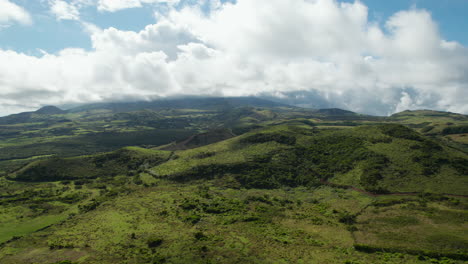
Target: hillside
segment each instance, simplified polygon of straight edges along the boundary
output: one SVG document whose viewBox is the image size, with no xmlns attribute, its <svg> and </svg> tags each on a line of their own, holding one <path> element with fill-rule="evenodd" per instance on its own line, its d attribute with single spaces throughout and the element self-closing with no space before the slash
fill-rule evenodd
<svg viewBox="0 0 468 264">
<path fill-rule="evenodd" d="M 164 147 L 165 150 L 175 150 L 170 160 L 148 171 L 158 178 L 166 178 L 185 181 L 197 179 L 212 179 L 229 174 L 245 187 L 252 188 L 275 188 L 283 186 L 308 186 L 316 184 L 320 181 L 329 181 L 336 184 L 350 185 L 373 192 L 384 193 L 391 192 L 424 192 L 468 195 L 468 190 L 463 187 L 468 186 L 468 167 L 466 154 L 425 137 L 401 125 L 389 125 L 367 126 L 341 130 L 327 130 L 301 123 L 297 124 L 291 123 L 284 125 L 275 125 L 217 143 L 208 145 L 207 139 L 210 135 L 213 141 L 217 141 L 216 135 L 224 136 L 222 132 L 196 135 L 176 145 Z M 137 158 L 130 157 L 127 151 L 122 150 L 112 154 L 107 154 L 90 157 L 61 159 L 57 158 L 34 162 L 16 172 L 8 178 L 23 181 L 51 181 L 90 178 L 127 172 L 126 167 L 138 167 Z M 193 145 L 206 145 L 190 150 L 180 151 Z M 148 167 L 155 162 L 146 161 Z"/>
<path fill-rule="evenodd" d="M 198 134 L 191 136 L 188 138 L 179 142 L 174 142 L 170 144 L 159 147 L 157 149 L 174 151 L 177 150 L 182 150 L 195 148 L 216 143 L 221 141 L 226 140 L 235 136 L 229 129 L 215 129 L 204 133 Z"/>
<path fill-rule="evenodd" d="M 191 136 L 222 128 L 231 129 L 234 134 L 238 135 L 260 127 L 269 122 L 281 122 L 288 119 L 302 117 L 307 118 L 318 117 L 327 119 L 327 115 L 314 110 L 291 107 L 261 99 L 251 97 L 239 98 L 195 98 L 157 100 L 150 102 L 91 104 L 65 111 L 53 106 L 44 107 L 34 112 L 21 113 L 0 118 L 0 174 L 10 172 L 19 168 L 34 160 L 45 158 L 56 155 L 63 157 L 67 157 L 113 151 L 126 146 L 134 146 L 155 147 L 185 140 Z M 334 115 L 334 120 L 341 117 Z"/>
<path fill-rule="evenodd" d="M 387 118 L 365 116 L 339 109 L 316 110 L 284 107 L 242 106 L 219 110 L 208 107 L 188 108 L 149 109 L 115 113 L 104 109 L 48 115 L 72 120 L 66 125 L 54 123 L 21 123 L 0 126 L 4 134 L 18 127 L 28 129 L 1 139 L 0 165 L 4 166 L 4 176 L 0 178 L 0 263 L 287 263 L 465 263 L 468 259 L 468 154 L 465 143 L 448 138 L 463 135 L 466 116 L 449 113 L 422 111 L 403 112 Z M 425 133 L 423 129 L 427 126 L 447 126 L 433 133 Z M 50 133 L 66 127 L 70 129 L 59 136 Z"/>
</svg>

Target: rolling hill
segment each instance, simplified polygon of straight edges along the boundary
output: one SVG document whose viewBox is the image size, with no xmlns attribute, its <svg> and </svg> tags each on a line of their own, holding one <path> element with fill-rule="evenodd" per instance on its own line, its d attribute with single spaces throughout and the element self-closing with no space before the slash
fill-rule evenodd
<svg viewBox="0 0 468 264">
<path fill-rule="evenodd" d="M 0 126 L 0 169 L 4 171 L 0 181 L 0 263 L 7 263 L 330 263 L 465 263 L 468 259 L 468 157 L 467 144 L 463 141 L 467 119 L 465 115 L 431 111 L 407 111 L 388 117 L 372 117 L 338 109 L 306 109 L 275 104 L 251 98 L 222 100 L 196 98 L 175 100 L 173 109 L 167 101 L 151 108 L 146 105 L 128 104 L 96 105 L 64 112 L 49 107 L 30 116 L 48 116 L 49 120 L 68 119 L 64 122 L 43 121 L 30 123 L 30 119 Z"/>
</svg>

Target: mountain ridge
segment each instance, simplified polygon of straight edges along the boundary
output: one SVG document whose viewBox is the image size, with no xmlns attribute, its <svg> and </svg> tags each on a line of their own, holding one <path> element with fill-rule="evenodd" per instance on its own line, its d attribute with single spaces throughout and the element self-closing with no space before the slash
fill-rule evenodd
<svg viewBox="0 0 468 264">
<path fill-rule="evenodd" d="M 208 110 L 216 110 L 243 107 L 268 107 L 279 108 L 284 107 L 289 108 L 304 109 L 329 116 L 362 115 L 349 110 L 337 108 L 305 108 L 273 101 L 259 97 L 186 97 L 182 98 L 161 98 L 156 100 L 150 101 L 118 102 L 100 103 L 87 104 L 70 108 L 65 111 L 56 106 L 44 106 L 34 111 L 17 113 L 2 117 L 0 117 L 0 123 L 26 122 L 32 120 L 32 115 L 35 114 L 48 116 L 49 115 L 60 115 L 70 113 L 88 112 L 95 110 L 107 110 L 113 113 L 127 113 L 146 110 L 153 111 L 168 109 L 198 108 Z M 426 109 L 418 110 L 406 110 L 393 114 L 387 117 L 394 118 L 400 118 L 406 116 L 413 116 L 422 115 L 433 116 L 450 115 L 464 117 L 464 114 Z M 365 115 L 372 117 L 379 117 L 381 116 Z"/>
</svg>

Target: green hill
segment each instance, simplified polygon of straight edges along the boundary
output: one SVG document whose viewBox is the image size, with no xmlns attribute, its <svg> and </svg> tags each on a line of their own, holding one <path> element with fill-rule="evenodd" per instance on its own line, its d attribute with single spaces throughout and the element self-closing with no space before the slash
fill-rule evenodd
<svg viewBox="0 0 468 264">
<path fill-rule="evenodd" d="M 382 192 L 422 192 L 467 194 L 468 178 L 467 155 L 461 152 L 425 137 L 401 125 L 366 126 L 342 130 L 333 130 L 319 129 L 302 124 L 302 126 L 282 125 L 270 127 L 219 143 L 191 150 L 175 152 L 175 158 L 152 169 L 156 176 L 187 180 L 204 178 L 211 179 L 227 174 L 234 175 L 238 181 L 247 187 L 266 188 L 285 186 L 308 186 L 324 180 L 338 184 L 351 185 L 371 191 Z"/>
<path fill-rule="evenodd" d="M 169 156 L 169 152 L 150 150 L 134 147 L 128 147 L 109 153 L 91 156 L 67 158 L 55 158 L 44 160 L 34 162 L 14 173 L 8 178 L 12 180 L 32 182 L 49 182 L 65 180 L 94 179 L 100 177 L 112 177 L 112 176 L 133 174 L 145 167 L 153 166 L 166 160 Z"/>
</svg>

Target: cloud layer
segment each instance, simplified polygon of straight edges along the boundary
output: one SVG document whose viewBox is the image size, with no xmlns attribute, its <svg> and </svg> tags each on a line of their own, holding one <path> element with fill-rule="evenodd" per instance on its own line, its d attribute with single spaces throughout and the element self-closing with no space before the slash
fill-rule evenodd
<svg viewBox="0 0 468 264">
<path fill-rule="evenodd" d="M 66 49 L 56 54 L 45 54 L 41 58 L 0 49 L 0 115 L 49 104 L 80 103 L 130 99 L 149 99 L 159 96 L 186 95 L 214 95 L 221 96 L 262 95 L 311 106 L 336 106 L 360 112 L 384 115 L 407 109 L 426 108 L 468 113 L 468 49 L 462 45 L 442 39 L 437 26 L 427 11 L 414 9 L 396 13 L 382 25 L 369 20 L 367 7 L 361 3 L 342 3 L 332 0 L 239 0 L 235 3 L 211 2 L 211 8 L 207 13 L 205 3 L 190 5 L 158 15 L 158 22 L 139 32 L 125 31 L 113 28 L 102 29 L 86 24 L 94 50 Z M 162 2 L 157 0 L 113 1 L 100 0 L 98 4 L 102 10 L 115 11 L 130 3 L 137 7 L 146 2 Z"/>
</svg>

